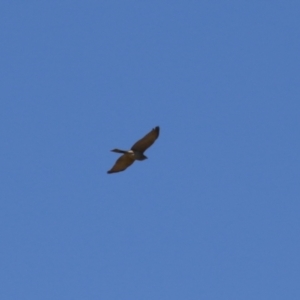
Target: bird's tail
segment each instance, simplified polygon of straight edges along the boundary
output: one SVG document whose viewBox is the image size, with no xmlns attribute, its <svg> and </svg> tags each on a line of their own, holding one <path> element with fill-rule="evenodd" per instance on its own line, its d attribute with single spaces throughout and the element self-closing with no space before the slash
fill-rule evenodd
<svg viewBox="0 0 300 300">
<path fill-rule="evenodd" d="M 113 152 L 126 154 L 128 151 L 121 150 L 117 149 L 112 149 L 114 150 L 110 150 Z"/>
</svg>

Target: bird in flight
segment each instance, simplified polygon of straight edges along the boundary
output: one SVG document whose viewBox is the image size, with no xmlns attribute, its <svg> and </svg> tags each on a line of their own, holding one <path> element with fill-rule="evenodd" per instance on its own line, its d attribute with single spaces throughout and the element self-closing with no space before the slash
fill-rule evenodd
<svg viewBox="0 0 300 300">
<path fill-rule="evenodd" d="M 113 152 L 120 153 L 124 154 L 120 157 L 119 157 L 113 167 L 107 172 L 108 174 L 118 172 L 124 171 L 125 169 L 131 165 L 132 165 L 135 160 L 144 160 L 148 158 L 144 155 L 144 153 L 155 141 L 158 138 L 160 129 L 159 126 L 158 126 L 153 129 L 141 139 L 136 142 L 131 148 L 132 149 L 127 151 L 123 150 L 116 149 L 110 150 Z"/>
</svg>

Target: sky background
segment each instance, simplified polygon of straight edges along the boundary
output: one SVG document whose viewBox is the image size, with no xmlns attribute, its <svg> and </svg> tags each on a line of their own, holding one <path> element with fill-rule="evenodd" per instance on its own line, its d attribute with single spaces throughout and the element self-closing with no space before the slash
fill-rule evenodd
<svg viewBox="0 0 300 300">
<path fill-rule="evenodd" d="M 300 1 L 207 1 L 30 1 L 0 1 L 0 140 L 0 298 L 4 300 L 159 299 L 203 299 L 208 300 L 231 299 L 255 300 L 300 299 L 300 140 Z M 148 160 L 134 163 L 126 172 L 107 175 L 119 154 L 109 152 L 115 147 L 127 149 L 154 127 L 160 125 L 160 137 L 147 152 Z"/>
</svg>

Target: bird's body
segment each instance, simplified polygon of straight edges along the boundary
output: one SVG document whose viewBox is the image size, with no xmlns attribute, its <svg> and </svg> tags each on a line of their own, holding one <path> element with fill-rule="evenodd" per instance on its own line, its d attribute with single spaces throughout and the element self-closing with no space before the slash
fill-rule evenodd
<svg viewBox="0 0 300 300">
<path fill-rule="evenodd" d="M 127 154 L 132 155 L 135 159 L 136 160 L 143 160 L 148 158 L 141 152 L 132 150 L 125 151 L 127 150 L 112 149 L 114 150 L 110 150 L 113 152 Z"/>
<path fill-rule="evenodd" d="M 144 153 L 155 141 L 158 138 L 159 134 L 159 127 L 157 126 L 145 136 L 134 144 L 131 149 L 131 150 L 126 151 L 126 150 L 115 149 L 111 150 L 112 152 L 121 153 L 123 154 L 116 162 L 112 169 L 107 172 L 108 174 L 123 171 L 132 164 L 135 160 L 139 160 L 141 161 L 147 159 L 147 158 L 144 154 Z"/>
</svg>

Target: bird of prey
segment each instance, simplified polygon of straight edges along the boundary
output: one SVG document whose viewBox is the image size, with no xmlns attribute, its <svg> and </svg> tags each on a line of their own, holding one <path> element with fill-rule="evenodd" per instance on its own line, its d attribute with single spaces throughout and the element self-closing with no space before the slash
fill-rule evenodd
<svg viewBox="0 0 300 300">
<path fill-rule="evenodd" d="M 123 150 L 115 149 L 111 150 L 112 152 L 121 153 L 123 154 L 116 162 L 112 168 L 107 172 L 108 174 L 123 171 L 128 167 L 133 164 L 134 160 L 144 160 L 148 158 L 144 155 L 144 153 L 155 141 L 158 138 L 160 129 L 158 126 L 153 129 L 141 139 L 136 142 L 131 148 L 132 149 L 127 151 Z"/>
</svg>

